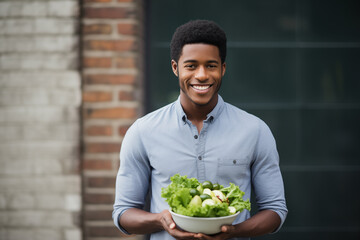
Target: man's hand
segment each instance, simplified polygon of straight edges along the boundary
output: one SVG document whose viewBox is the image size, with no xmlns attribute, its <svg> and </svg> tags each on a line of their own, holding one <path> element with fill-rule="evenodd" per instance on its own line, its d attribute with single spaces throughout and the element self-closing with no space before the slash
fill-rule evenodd
<svg viewBox="0 0 360 240">
<path fill-rule="evenodd" d="M 193 233 L 187 232 L 181 230 L 177 228 L 175 222 L 174 222 L 170 213 L 168 210 L 165 210 L 161 212 L 161 217 L 160 222 L 161 222 L 164 229 L 166 231 L 172 236 L 176 239 L 182 240 L 191 239 L 191 240 L 196 239 L 195 235 L 197 234 Z"/>
<path fill-rule="evenodd" d="M 281 221 L 279 216 L 274 212 L 270 210 L 264 210 L 259 212 L 252 217 L 241 223 L 234 225 L 225 225 L 221 227 L 221 233 L 216 234 L 211 236 L 200 233 L 196 234 L 195 237 L 196 239 L 209 240 L 223 240 L 235 237 L 254 237 L 263 235 L 272 232 L 280 225 Z"/>
<path fill-rule="evenodd" d="M 233 237 L 236 236 L 235 231 L 235 226 L 229 225 L 225 225 L 221 227 L 221 233 L 220 233 L 213 235 L 206 235 L 201 233 L 197 233 L 195 236 L 196 239 L 205 240 L 225 240 Z"/>
</svg>

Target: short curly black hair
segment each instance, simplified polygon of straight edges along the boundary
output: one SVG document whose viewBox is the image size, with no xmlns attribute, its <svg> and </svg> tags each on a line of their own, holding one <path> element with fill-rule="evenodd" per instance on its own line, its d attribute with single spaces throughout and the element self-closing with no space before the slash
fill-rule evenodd
<svg viewBox="0 0 360 240">
<path fill-rule="evenodd" d="M 192 20 L 178 27 L 173 35 L 170 46 L 171 55 L 171 59 L 177 62 L 181 55 L 183 46 L 187 44 L 198 43 L 204 43 L 214 45 L 218 47 L 221 60 L 222 64 L 225 62 L 226 54 L 226 41 L 227 41 L 225 32 L 215 22 L 207 20 Z"/>
</svg>

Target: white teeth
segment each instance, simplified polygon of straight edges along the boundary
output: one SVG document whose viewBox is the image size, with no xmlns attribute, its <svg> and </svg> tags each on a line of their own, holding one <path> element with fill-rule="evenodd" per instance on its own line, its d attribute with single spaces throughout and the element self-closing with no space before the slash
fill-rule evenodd
<svg viewBox="0 0 360 240">
<path fill-rule="evenodd" d="M 209 85 L 203 86 L 193 85 L 193 89 L 194 88 L 198 90 L 205 90 L 209 88 L 210 86 Z"/>
</svg>

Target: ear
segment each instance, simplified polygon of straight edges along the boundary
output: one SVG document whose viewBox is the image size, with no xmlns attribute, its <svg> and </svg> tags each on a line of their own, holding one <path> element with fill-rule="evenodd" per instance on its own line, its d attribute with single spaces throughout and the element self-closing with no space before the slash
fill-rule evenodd
<svg viewBox="0 0 360 240">
<path fill-rule="evenodd" d="M 178 76 L 178 65 L 176 61 L 175 60 L 171 60 L 171 64 L 173 72 L 174 73 L 177 78 Z"/>
<path fill-rule="evenodd" d="M 226 71 L 226 65 L 225 61 L 222 65 L 222 77 L 223 77 Z"/>
</svg>

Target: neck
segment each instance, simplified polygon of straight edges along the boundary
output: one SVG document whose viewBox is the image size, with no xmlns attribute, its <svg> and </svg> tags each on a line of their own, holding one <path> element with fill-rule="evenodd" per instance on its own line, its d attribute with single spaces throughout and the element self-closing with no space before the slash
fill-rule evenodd
<svg viewBox="0 0 360 240">
<path fill-rule="evenodd" d="M 218 95 L 215 95 L 214 97 L 208 104 L 204 105 L 199 105 L 191 101 L 186 95 L 182 94 L 180 94 L 180 102 L 183 109 L 186 114 L 188 119 L 196 126 L 199 132 L 200 132 L 202 128 L 203 122 L 207 117 L 207 116 L 215 107 L 218 101 Z"/>
</svg>

